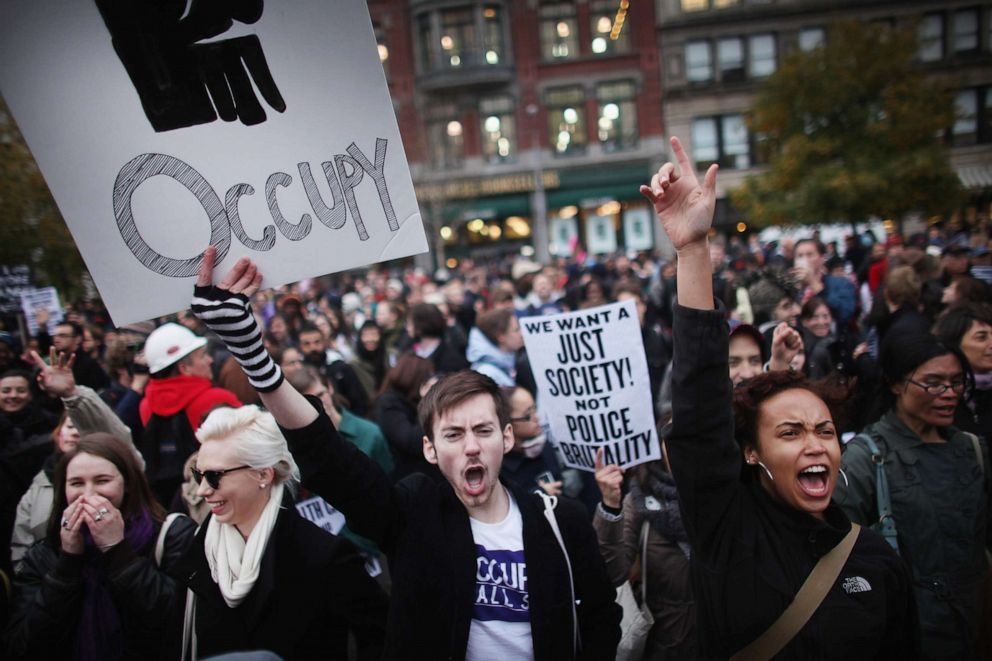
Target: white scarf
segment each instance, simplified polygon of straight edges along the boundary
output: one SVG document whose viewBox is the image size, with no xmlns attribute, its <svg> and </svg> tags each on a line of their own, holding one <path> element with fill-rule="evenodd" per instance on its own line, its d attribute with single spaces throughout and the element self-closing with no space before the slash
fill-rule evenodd
<svg viewBox="0 0 992 661">
<path fill-rule="evenodd" d="M 273 485 L 269 500 L 246 541 L 234 525 L 221 523 L 211 516 L 205 538 L 205 552 L 212 578 L 218 586 L 227 605 L 232 608 L 238 607 L 251 591 L 259 574 L 261 560 L 275 524 L 282 500 L 283 488 L 282 483 Z"/>
</svg>

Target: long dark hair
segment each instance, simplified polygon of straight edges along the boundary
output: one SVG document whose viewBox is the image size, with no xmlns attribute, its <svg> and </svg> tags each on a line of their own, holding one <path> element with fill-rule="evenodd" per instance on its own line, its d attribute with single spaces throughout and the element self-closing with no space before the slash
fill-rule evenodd
<svg viewBox="0 0 992 661">
<path fill-rule="evenodd" d="M 52 481 L 54 489 L 53 504 L 47 527 L 47 542 L 53 547 L 59 550 L 61 542 L 60 531 L 63 512 L 68 506 L 66 494 L 66 478 L 68 465 L 78 454 L 87 454 L 107 460 L 115 466 L 124 478 L 124 494 L 120 510 L 125 522 L 137 518 L 144 511 L 148 511 L 154 521 L 160 523 L 165 520 L 166 512 L 155 499 L 142 469 L 132 448 L 111 434 L 100 432 L 84 435 L 77 444 L 75 448 L 64 454 L 56 466 Z"/>
<path fill-rule="evenodd" d="M 404 353 L 398 360 L 395 366 L 388 371 L 384 379 L 377 397 L 381 397 L 386 391 L 393 390 L 400 394 L 411 406 L 416 407 L 420 400 L 420 387 L 434 375 L 434 368 L 433 363 L 412 353 Z"/>
</svg>

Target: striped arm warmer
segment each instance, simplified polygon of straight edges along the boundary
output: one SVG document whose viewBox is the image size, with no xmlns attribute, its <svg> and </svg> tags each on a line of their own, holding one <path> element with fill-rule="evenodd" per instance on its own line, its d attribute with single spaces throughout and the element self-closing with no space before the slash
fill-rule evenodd
<svg viewBox="0 0 992 661">
<path fill-rule="evenodd" d="M 235 294 L 215 286 L 206 287 L 196 286 L 191 306 L 193 313 L 211 330 L 217 334 L 240 365 L 247 376 L 250 384 L 259 392 L 272 392 L 284 381 L 282 371 L 264 347 L 261 331 L 252 313 L 248 298 L 241 294 Z"/>
</svg>

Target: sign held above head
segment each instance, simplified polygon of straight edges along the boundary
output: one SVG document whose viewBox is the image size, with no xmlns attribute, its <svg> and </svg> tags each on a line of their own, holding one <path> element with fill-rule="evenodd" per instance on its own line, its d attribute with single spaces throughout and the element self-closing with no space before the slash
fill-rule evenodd
<svg viewBox="0 0 992 661">
<path fill-rule="evenodd" d="M 33 0 L 13 0 L 0 5 L 0 87 L 46 179 L 116 325 L 121 325 L 174 312 L 187 306 L 189 291 L 207 245 L 216 246 L 220 268 L 247 254 L 260 265 L 270 286 L 424 252 L 428 246 L 365 2 L 306 0 L 276 5 L 258 0 L 183 3 Z"/>
</svg>

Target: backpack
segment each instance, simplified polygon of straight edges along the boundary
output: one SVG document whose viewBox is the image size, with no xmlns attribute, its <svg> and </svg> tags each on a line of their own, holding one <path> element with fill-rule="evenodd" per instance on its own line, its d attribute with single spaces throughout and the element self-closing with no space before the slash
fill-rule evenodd
<svg viewBox="0 0 992 661">
<path fill-rule="evenodd" d="M 869 527 L 873 530 L 880 533 L 888 544 L 898 553 L 900 552 L 897 536 L 896 522 L 893 516 L 891 501 L 891 496 L 885 469 L 887 457 L 880 449 L 873 436 L 863 432 L 856 435 L 851 441 L 861 439 L 868 448 L 876 471 L 876 507 L 880 518 Z M 978 463 L 983 475 L 985 474 L 984 456 L 977 436 L 967 432 L 963 432 L 970 438 Z"/>
<path fill-rule="evenodd" d="M 144 428 L 138 447 L 146 463 L 145 472 L 150 483 L 181 480 L 185 462 L 190 455 L 198 450 L 199 445 L 185 411 L 168 416 L 153 414 Z"/>
</svg>

